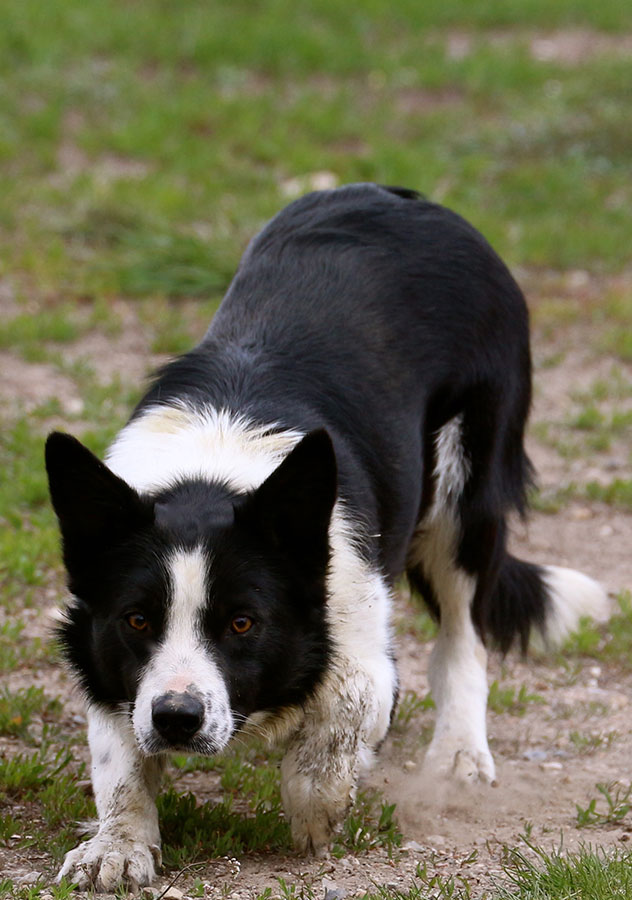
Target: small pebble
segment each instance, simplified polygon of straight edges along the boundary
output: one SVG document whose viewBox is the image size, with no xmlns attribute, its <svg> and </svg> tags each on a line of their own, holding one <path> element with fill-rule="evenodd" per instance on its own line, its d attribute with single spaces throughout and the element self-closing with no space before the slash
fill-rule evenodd
<svg viewBox="0 0 632 900">
<path fill-rule="evenodd" d="M 171 886 L 163 895 L 163 900 L 182 900 L 184 895 L 183 891 L 179 890 L 175 886 Z"/>
<path fill-rule="evenodd" d="M 68 414 L 73 415 L 77 415 L 81 414 L 84 410 L 84 404 L 81 398 L 70 398 L 66 399 L 63 403 L 64 411 Z"/>
<path fill-rule="evenodd" d="M 592 510 L 587 507 L 574 507 L 570 512 L 570 517 L 577 521 L 584 521 L 589 519 L 593 516 Z"/>
<path fill-rule="evenodd" d="M 437 834 L 438 835 L 429 835 L 427 839 L 428 843 L 434 846 L 441 846 L 445 845 L 446 841 L 445 837 Z"/>
<path fill-rule="evenodd" d="M 403 850 L 418 852 L 425 850 L 418 842 L 412 840 L 407 842 L 403 846 Z"/>
<path fill-rule="evenodd" d="M 325 878 L 322 882 L 322 884 L 324 891 L 324 900 L 343 900 L 346 896 L 347 892 L 345 888 L 340 886 L 333 881 Z"/>
<path fill-rule="evenodd" d="M 546 760 L 548 755 L 547 751 L 541 749 L 537 749 L 528 749 L 522 754 L 524 759 L 531 761 L 541 761 Z"/>
</svg>

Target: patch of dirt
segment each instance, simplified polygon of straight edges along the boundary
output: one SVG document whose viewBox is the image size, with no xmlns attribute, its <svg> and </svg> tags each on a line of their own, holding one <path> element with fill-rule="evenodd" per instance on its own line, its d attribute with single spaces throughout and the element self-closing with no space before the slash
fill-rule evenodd
<svg viewBox="0 0 632 900">
<path fill-rule="evenodd" d="M 632 590 L 632 556 L 629 551 L 632 528 L 632 516 L 628 513 L 616 510 L 601 504 L 585 503 L 573 503 L 555 515 L 532 513 L 526 524 L 516 523 L 511 544 L 512 550 L 518 556 L 538 563 L 560 565 L 581 570 L 602 583 L 609 592 L 617 593 L 623 590 Z"/>
<path fill-rule="evenodd" d="M 405 832 L 424 846 L 428 843 L 461 851 L 478 850 L 479 857 L 493 863 L 503 845 L 516 846 L 527 822 L 533 823 L 533 840 L 546 846 L 559 841 L 562 832 L 567 849 L 576 849 L 583 840 L 605 845 L 617 841 L 627 830 L 627 826 L 582 830 L 576 827 L 576 802 L 586 808 L 591 797 L 597 796 L 594 784 L 618 779 L 627 785 L 632 779 L 632 767 L 629 754 L 630 716 L 630 692 L 632 675 L 589 662 L 570 668 L 545 658 L 522 661 L 513 657 L 503 660 L 494 656 L 489 665 L 489 679 L 518 689 L 524 685 L 528 695 L 537 698 L 526 703 L 526 709 L 521 715 L 488 711 L 490 746 L 497 762 L 498 786 L 465 789 L 427 784 L 414 757 L 403 764 L 391 740 L 382 754 L 376 774 L 389 800 L 396 801 Z M 421 692 L 428 686 L 425 677 L 430 646 L 419 649 L 412 637 L 403 641 L 403 654 L 400 659 L 404 687 Z M 573 742 L 572 735 L 600 735 L 605 743 L 590 753 L 582 753 Z"/>
<path fill-rule="evenodd" d="M 51 184 L 58 187 L 66 186 L 81 175 L 89 173 L 99 187 L 106 187 L 118 180 L 136 180 L 144 178 L 153 171 L 154 166 L 143 160 L 114 153 L 103 153 L 92 159 L 80 146 L 80 135 L 85 123 L 83 113 L 70 108 L 64 115 L 62 121 L 62 136 L 56 154 L 57 169 L 49 178 Z"/>
<path fill-rule="evenodd" d="M 401 88 L 396 92 L 395 105 L 399 112 L 408 115 L 425 114 L 439 110 L 457 106 L 463 102 L 464 93 L 456 88 L 447 88 L 435 90 L 428 90 L 413 86 Z"/>
<path fill-rule="evenodd" d="M 54 365 L 45 363 L 29 363 L 17 355 L 4 351 L 0 351 L 0 402 L 7 413 L 14 414 L 21 409 L 27 413 L 49 400 L 55 399 L 59 401 L 64 412 L 70 415 L 80 412 L 83 407 L 83 402 L 75 384 L 71 379 L 60 373 Z"/>
<path fill-rule="evenodd" d="M 136 316 L 128 310 L 124 316 L 125 320 L 120 334 L 114 337 L 98 332 L 91 332 L 63 350 L 67 362 L 86 361 L 102 383 L 108 383 L 115 379 L 121 379 L 122 383 L 143 385 L 148 375 L 165 358 L 151 353 L 149 346 L 151 335 L 144 329 Z"/>
<path fill-rule="evenodd" d="M 57 151 L 57 163 L 58 171 L 51 174 L 49 180 L 52 185 L 62 187 L 70 183 L 83 174 L 89 173 L 97 185 L 105 187 L 116 181 L 123 180 L 139 180 L 144 178 L 152 172 L 152 167 L 147 163 L 141 160 L 116 154 L 103 154 L 92 160 L 81 148 L 78 144 L 69 139 L 64 139 L 60 144 Z"/>
<path fill-rule="evenodd" d="M 610 34 L 590 29 L 573 29 L 542 31 L 515 28 L 507 31 L 493 31 L 485 33 L 484 42 L 496 48 L 509 49 L 515 47 L 516 41 L 524 40 L 532 58 L 538 61 L 556 63 L 569 66 L 580 65 L 587 60 L 603 57 L 629 59 L 632 55 L 632 34 Z M 460 60 L 470 55 L 483 40 L 471 32 L 454 30 L 447 38 L 446 52 L 449 59 Z"/>
<path fill-rule="evenodd" d="M 534 59 L 541 61 L 550 61 L 570 65 L 579 65 L 590 59 L 601 57 L 628 59 L 632 56 L 632 35 L 626 34 L 617 35 L 601 33 L 586 29 L 545 32 L 534 36 L 529 41 L 530 52 Z"/>
</svg>

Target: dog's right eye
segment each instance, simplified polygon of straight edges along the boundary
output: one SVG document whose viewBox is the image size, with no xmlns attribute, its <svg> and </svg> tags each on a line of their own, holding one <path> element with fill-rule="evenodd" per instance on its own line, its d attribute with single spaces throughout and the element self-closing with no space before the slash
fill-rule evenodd
<svg viewBox="0 0 632 900">
<path fill-rule="evenodd" d="M 239 635 L 247 633 L 253 626 L 253 621 L 249 616 L 243 615 L 239 615 L 232 619 L 230 627 L 232 632 Z"/>
<path fill-rule="evenodd" d="M 141 613 L 136 612 L 126 615 L 126 621 L 129 626 L 135 630 L 141 632 L 145 632 L 149 630 L 149 620 Z"/>
</svg>

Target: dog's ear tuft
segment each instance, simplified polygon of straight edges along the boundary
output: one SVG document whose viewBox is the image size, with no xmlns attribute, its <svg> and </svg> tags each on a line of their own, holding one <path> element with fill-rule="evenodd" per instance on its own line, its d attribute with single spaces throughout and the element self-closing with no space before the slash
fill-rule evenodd
<svg viewBox="0 0 632 900">
<path fill-rule="evenodd" d="M 137 528 L 151 520 L 152 512 L 133 488 L 109 470 L 107 466 L 75 438 L 67 434 L 56 432 L 50 434 L 46 442 L 45 455 L 52 504 L 58 518 L 63 539 L 66 562 L 69 569 L 75 552 L 98 543 L 104 547 L 120 540 Z"/>
<path fill-rule="evenodd" d="M 280 465 L 255 492 L 248 503 L 248 513 L 253 511 L 266 538 L 276 548 L 295 560 L 300 565 L 311 563 L 324 570 L 329 557 L 328 529 L 337 492 L 337 471 L 335 455 L 331 439 L 325 430 L 319 429 L 308 434 L 297 444 Z"/>
</svg>

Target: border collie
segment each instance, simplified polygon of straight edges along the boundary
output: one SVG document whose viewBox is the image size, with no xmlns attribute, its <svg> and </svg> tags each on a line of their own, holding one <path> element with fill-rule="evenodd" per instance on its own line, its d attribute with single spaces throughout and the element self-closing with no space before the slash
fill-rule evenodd
<svg viewBox="0 0 632 900">
<path fill-rule="evenodd" d="M 494 783 L 495 771 L 486 736 L 486 645 L 526 647 L 532 627 L 557 640 L 586 613 L 601 615 L 607 600 L 598 584 L 577 572 L 519 561 L 506 552 L 507 514 L 523 513 L 531 469 L 522 440 L 530 401 L 531 368 L 526 304 L 509 271 L 482 236 L 458 215 L 405 189 L 359 184 L 306 195 L 279 213 L 250 244 L 207 334 L 196 348 L 162 369 L 101 462 L 72 436 L 55 432 L 47 439 L 46 456 L 52 502 L 58 518 L 72 599 L 59 632 L 64 653 L 88 700 L 92 777 L 99 819 L 97 834 L 68 854 L 59 875 L 110 892 L 122 881 L 135 886 L 150 883 L 160 862 L 160 834 L 155 802 L 165 758 L 172 751 L 210 755 L 222 750 L 238 729 L 253 727 L 285 746 L 281 796 L 298 850 L 323 850 L 353 801 L 359 776 L 387 733 L 398 691 L 390 617 L 396 581 L 404 572 L 441 624 L 428 675 L 438 717 L 424 766 L 435 776 Z"/>
</svg>

